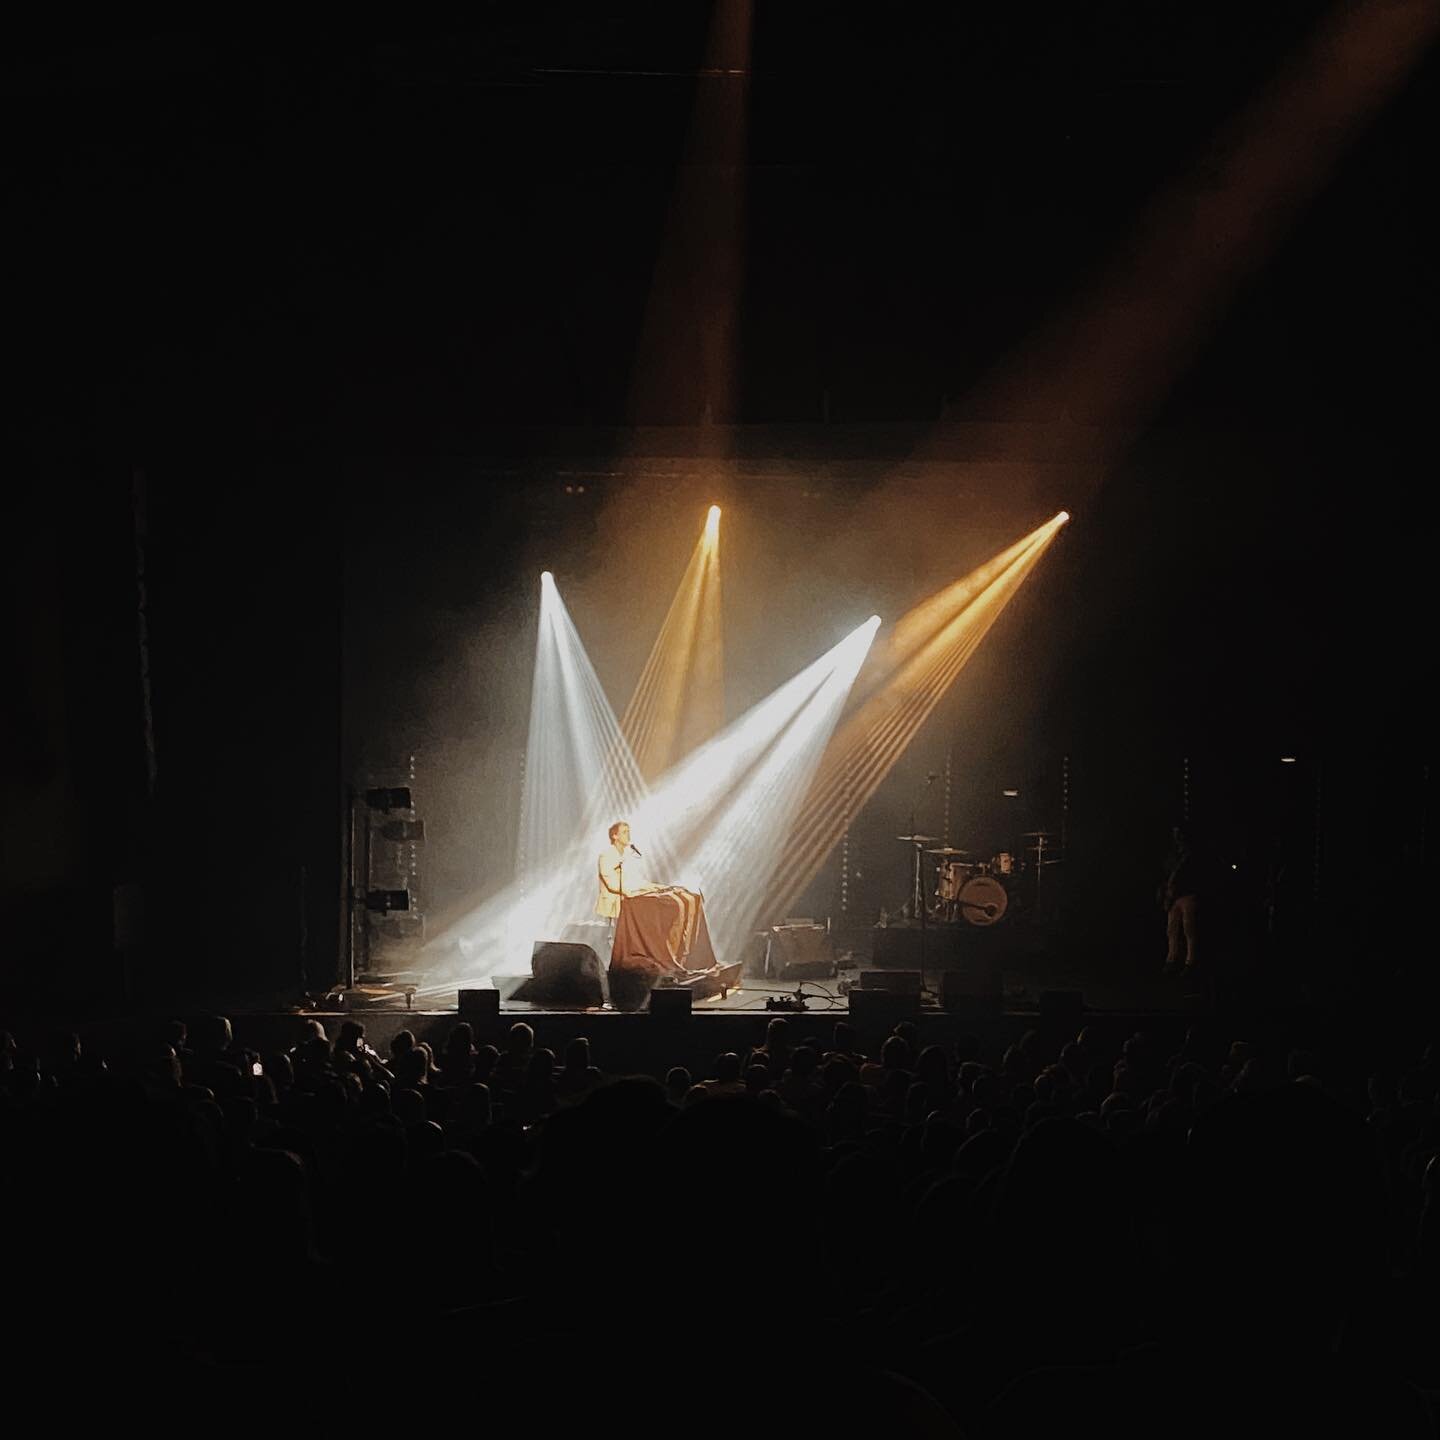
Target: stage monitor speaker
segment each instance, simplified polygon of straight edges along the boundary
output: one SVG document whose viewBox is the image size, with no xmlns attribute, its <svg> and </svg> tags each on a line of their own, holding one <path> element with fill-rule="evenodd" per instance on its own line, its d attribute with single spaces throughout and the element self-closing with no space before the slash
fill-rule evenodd
<svg viewBox="0 0 1440 1440">
<path fill-rule="evenodd" d="M 692 1013 L 693 994 L 688 986 L 659 985 L 650 990 L 648 1002 L 649 1013 L 653 1016 L 666 1019 L 687 1019 Z"/>
<path fill-rule="evenodd" d="M 917 970 L 861 970 L 858 975 L 859 987 L 866 990 L 879 990 L 908 995 L 921 995 L 921 973 Z"/>
<path fill-rule="evenodd" d="M 458 1004 L 460 1019 L 474 1026 L 494 1027 L 498 1022 L 501 994 L 497 988 L 463 989 L 458 992 Z"/>
<path fill-rule="evenodd" d="M 516 993 L 515 999 L 535 1004 L 560 1008 L 598 1008 L 605 1002 L 600 961 L 594 949 L 588 945 L 555 941 L 536 941 L 532 948 L 532 979 Z"/>
<path fill-rule="evenodd" d="M 848 995 L 850 1021 L 863 1041 L 877 1045 L 885 1039 L 901 1021 L 918 1019 L 920 1011 L 920 997 L 918 993 L 911 994 L 877 989 L 852 989 Z"/>
<path fill-rule="evenodd" d="M 765 973 L 768 977 L 782 982 L 826 979 L 835 975 L 835 956 L 830 934 L 823 925 L 776 925 L 770 929 L 766 954 Z"/>
</svg>

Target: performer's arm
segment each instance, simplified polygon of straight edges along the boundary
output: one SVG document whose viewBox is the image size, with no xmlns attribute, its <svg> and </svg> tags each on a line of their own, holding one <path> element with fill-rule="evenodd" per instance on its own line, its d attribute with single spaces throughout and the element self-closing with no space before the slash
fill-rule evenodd
<svg viewBox="0 0 1440 1440">
<path fill-rule="evenodd" d="M 599 880 L 603 889 L 612 894 L 622 895 L 623 893 L 620 885 L 611 885 L 606 876 L 606 867 L 602 856 L 597 866 Z M 617 878 L 623 878 L 620 871 L 620 867 L 617 867 Z"/>
</svg>

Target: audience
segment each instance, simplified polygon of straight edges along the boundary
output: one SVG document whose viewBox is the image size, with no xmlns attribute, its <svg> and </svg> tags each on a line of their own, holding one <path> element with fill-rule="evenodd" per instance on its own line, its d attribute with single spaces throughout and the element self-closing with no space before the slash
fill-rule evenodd
<svg viewBox="0 0 1440 1440">
<path fill-rule="evenodd" d="M 10 1300 L 38 1286 L 25 1330 L 40 1349 L 87 1307 L 145 1295 L 145 1326 L 109 1328 L 116 1357 L 163 1346 L 202 1367 L 352 1364 L 362 1336 L 454 1361 L 486 1337 L 524 1375 L 532 1339 L 586 1333 L 585 1309 L 561 1303 L 574 1261 L 623 1264 L 623 1279 L 583 1282 L 613 1325 L 651 1309 L 654 1327 L 690 1303 L 704 1308 L 711 1338 L 782 1325 L 774 1356 L 842 1367 L 821 1381 L 843 1385 L 853 1355 L 882 1393 L 926 1396 L 927 1433 L 1009 1437 L 1100 1423 L 1169 1434 L 1280 1433 L 1330 1425 L 1398 1436 L 1430 1433 L 1440 1372 L 1433 1290 L 1440 1273 L 1440 1071 L 1435 1047 L 1383 1055 L 1333 1036 L 1192 1028 L 1180 1043 L 1092 1024 L 1076 1036 L 1034 1030 L 994 1046 L 973 1035 L 931 1044 L 912 1023 L 861 1042 L 848 1021 L 826 1039 L 777 1018 L 754 1049 L 721 1053 L 698 1085 L 683 1063 L 649 1077 L 604 1073 L 584 1035 L 567 1042 L 562 1063 L 519 1022 L 497 1052 L 462 1022 L 432 1031 L 441 1059 L 409 1028 L 396 1033 L 382 1062 L 358 1022 L 296 1021 L 292 1047 L 258 1058 L 221 1015 L 160 1026 L 128 1054 L 61 1027 L 0 1035 L 0 1133 L 21 1261 Z M 402 1263 L 428 1244 L 444 1263 L 361 1299 L 349 1288 L 365 1262 Z M 761 1246 L 736 1252 L 758 1267 L 750 1290 L 719 1278 L 748 1227 Z M 602 1387 L 612 1377 L 598 1352 L 578 1370 Z M 767 1273 L 766 1262 L 813 1259 L 816 1267 Z"/>
</svg>

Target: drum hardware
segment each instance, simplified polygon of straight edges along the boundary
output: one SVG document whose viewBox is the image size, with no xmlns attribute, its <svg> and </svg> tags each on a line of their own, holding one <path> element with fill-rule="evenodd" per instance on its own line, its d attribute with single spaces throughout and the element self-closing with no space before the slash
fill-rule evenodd
<svg viewBox="0 0 1440 1440">
<path fill-rule="evenodd" d="M 1037 903 L 1042 869 L 1063 863 L 1056 833 L 1035 831 L 1022 834 L 1015 849 L 1000 850 L 980 859 L 964 847 L 933 845 L 934 837 L 913 833 L 896 838 L 915 847 L 915 863 L 912 875 L 912 916 L 923 926 L 927 917 L 985 927 L 1001 922 L 1015 905 Z M 933 894 L 926 893 L 920 854 L 935 857 Z M 1033 881 L 1025 882 L 1033 871 Z"/>
<path fill-rule="evenodd" d="M 958 861 L 950 861 L 936 866 L 937 875 L 936 900 L 950 905 L 956 900 L 963 885 L 976 871 L 972 865 Z"/>
<path fill-rule="evenodd" d="M 1002 919 L 1008 909 L 1009 895 L 1004 885 L 994 875 L 980 874 L 970 878 L 961 889 L 956 902 L 962 913 L 962 918 L 972 925 L 988 926 Z"/>
<path fill-rule="evenodd" d="M 1026 832 L 1022 837 L 1028 868 L 1034 870 L 1033 889 L 1031 902 L 1039 908 L 1042 888 L 1041 882 L 1044 869 L 1062 863 L 1063 858 L 1054 832 Z"/>
<path fill-rule="evenodd" d="M 920 932 L 919 965 L 921 995 L 926 993 L 925 972 L 926 925 L 929 906 L 925 891 L 922 863 L 922 855 L 926 846 L 933 844 L 940 837 L 923 835 L 916 831 L 914 810 L 910 814 L 910 833 L 896 838 L 913 846 L 914 861 L 912 899 L 912 914 L 919 920 Z"/>
<path fill-rule="evenodd" d="M 911 904 L 912 914 L 918 917 L 922 917 L 926 905 L 921 856 L 925 846 L 933 842 L 939 837 L 914 833 L 895 837 L 900 841 L 914 845 L 914 861 Z"/>
</svg>

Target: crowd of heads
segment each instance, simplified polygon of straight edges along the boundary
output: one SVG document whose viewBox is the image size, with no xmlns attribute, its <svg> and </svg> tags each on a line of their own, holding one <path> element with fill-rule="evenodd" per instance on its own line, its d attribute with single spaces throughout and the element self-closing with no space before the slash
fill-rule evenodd
<svg viewBox="0 0 1440 1440">
<path fill-rule="evenodd" d="M 704 1065 L 640 1074 L 573 1038 L 560 1056 L 538 1044 L 529 1024 L 480 1044 L 470 1026 L 445 1027 L 436 1046 L 401 1028 L 381 1052 L 358 1019 L 296 1021 L 290 1044 L 266 1054 L 238 1042 L 228 1020 L 173 1021 L 125 1053 L 105 1054 L 70 1030 L 3 1039 L 3 1144 L 23 1259 L 55 1325 L 104 1296 L 146 1297 L 146 1344 L 168 1346 L 195 1365 L 266 1367 L 298 1348 L 315 1360 L 350 1356 L 352 1328 L 317 1335 L 303 1307 L 278 1302 L 383 1262 L 421 1266 L 404 1299 L 382 1308 L 403 1328 L 412 1295 L 427 1317 L 427 1346 L 486 1344 L 528 1374 L 530 1341 L 583 1331 L 664 1333 L 667 1318 L 704 1313 L 708 1330 L 754 1335 L 758 1322 L 813 1357 L 849 1355 L 868 1377 L 874 1403 L 909 1412 L 919 1433 L 1014 1434 L 1050 1415 L 1058 1366 L 1084 1375 L 1093 1400 L 1116 1414 L 1139 1397 L 1163 1411 L 1178 1368 L 1213 1378 L 1189 1420 L 1245 1381 L 1294 1388 L 1308 1375 L 1329 1403 L 1388 1404 L 1404 1428 L 1435 1384 L 1433 1303 L 1422 1299 L 1440 1278 L 1440 1051 L 1395 1054 L 1385 1068 L 1362 1066 L 1343 1047 L 1230 1037 L 1194 1026 L 1177 1045 L 1146 1032 L 1028 1031 L 992 1051 L 974 1034 L 926 1044 L 916 1023 L 864 1042 L 847 1022 L 774 1019 L 760 1042 Z M 586 1267 L 602 1266 L 610 1287 L 585 1305 L 556 1306 Z M 785 1300 L 763 1268 L 767 1259 L 796 1269 Z M 597 1382 L 614 1377 L 598 1355 L 580 1369 Z M 1336 1376 L 1362 1376 L 1338 1401 Z"/>
</svg>

